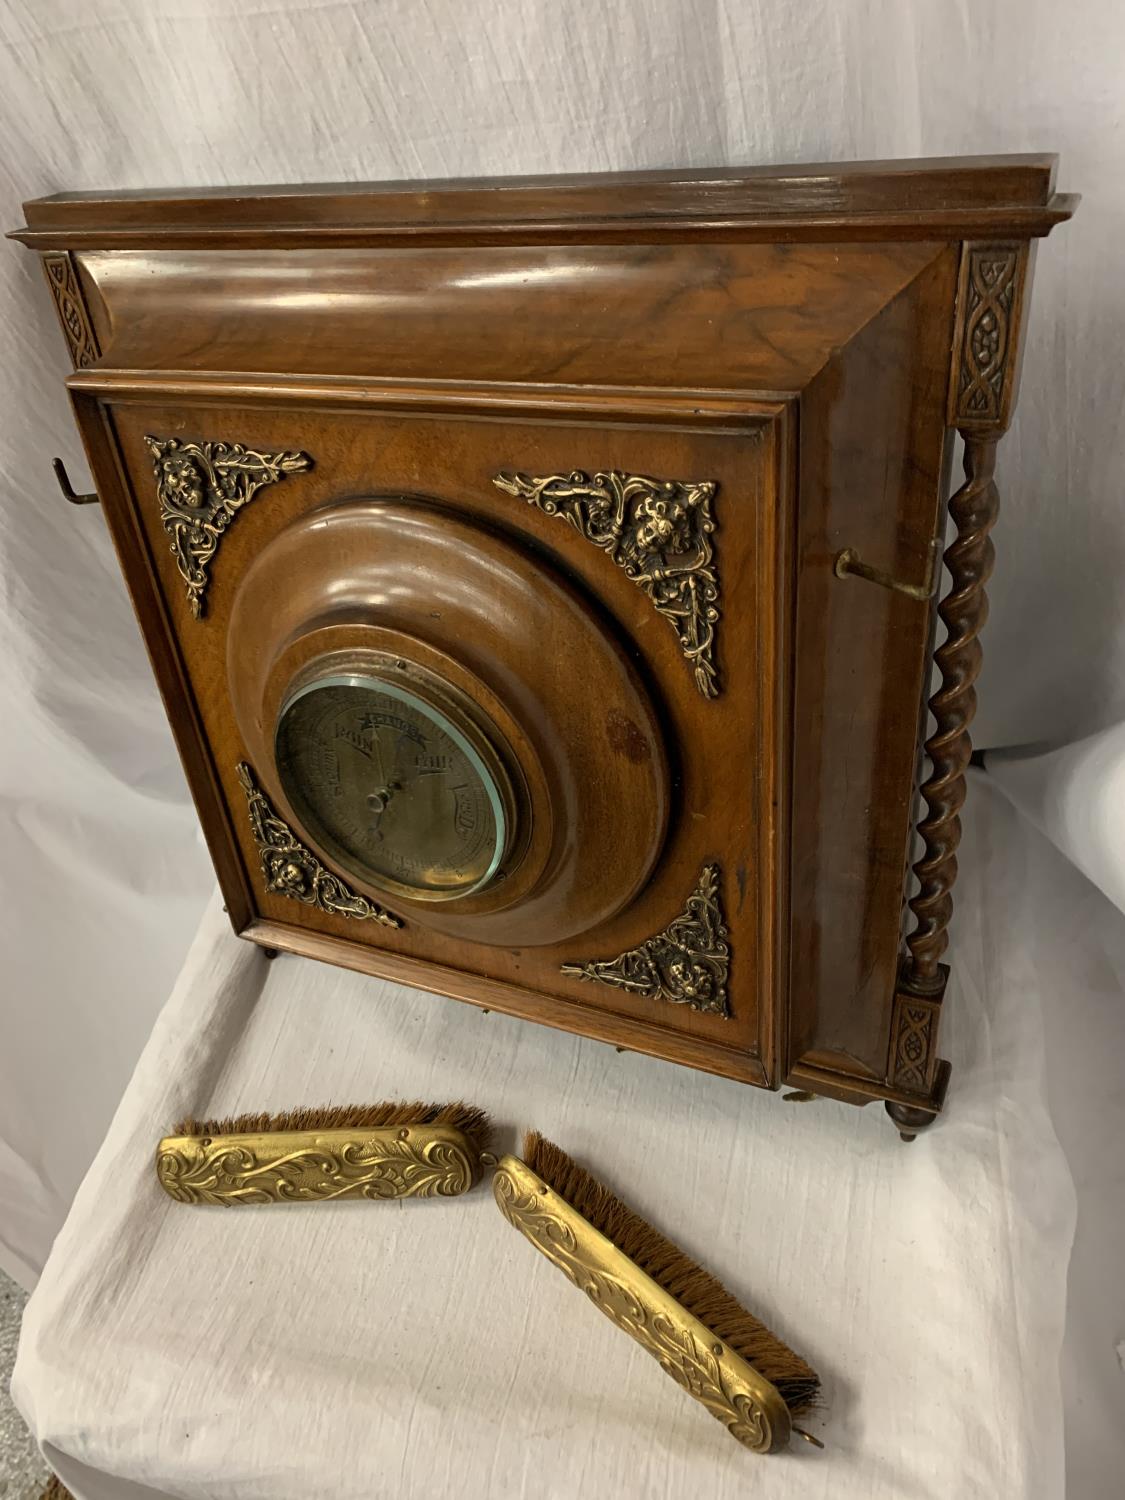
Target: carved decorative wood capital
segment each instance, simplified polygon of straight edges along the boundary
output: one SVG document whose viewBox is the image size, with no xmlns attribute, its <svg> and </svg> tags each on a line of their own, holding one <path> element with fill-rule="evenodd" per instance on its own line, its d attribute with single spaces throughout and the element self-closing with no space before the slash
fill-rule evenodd
<svg viewBox="0 0 1125 1500">
<path fill-rule="evenodd" d="M 75 369 L 84 369 L 94 364 L 100 353 L 87 308 L 72 255 L 68 251 L 52 252 L 42 254 L 42 263 Z"/>
<path fill-rule="evenodd" d="M 959 286 L 957 322 L 954 343 L 949 412 L 950 425 L 973 431 L 1003 429 L 1008 425 L 1014 400 L 1018 364 L 1021 311 L 1030 250 L 1027 244 L 969 244 L 963 248 Z"/>
<path fill-rule="evenodd" d="M 930 995 L 915 994 L 901 987 L 896 991 L 892 1021 L 887 1080 L 890 1086 L 926 1097 L 932 1092 L 938 1065 L 937 1044 L 943 991 L 948 972 L 945 966 L 940 966 L 936 990 Z"/>
</svg>

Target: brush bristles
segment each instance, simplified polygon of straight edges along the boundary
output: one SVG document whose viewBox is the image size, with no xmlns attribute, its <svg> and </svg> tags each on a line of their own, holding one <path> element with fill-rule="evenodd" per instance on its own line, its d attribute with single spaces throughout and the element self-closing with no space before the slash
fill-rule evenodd
<svg viewBox="0 0 1125 1500">
<path fill-rule="evenodd" d="M 821 1382 L 813 1369 L 737 1301 L 720 1282 L 619 1199 L 614 1193 L 555 1145 L 532 1131 L 525 1138 L 523 1155 L 527 1166 L 563 1199 L 696 1318 L 775 1386 L 793 1415 L 798 1415 L 816 1404 Z"/>
<path fill-rule="evenodd" d="M 460 1130 L 481 1150 L 486 1148 L 491 1132 L 491 1123 L 485 1110 L 460 1102 L 442 1104 L 386 1101 L 372 1105 L 349 1105 L 298 1109 L 277 1113 L 249 1113 L 227 1118 L 200 1120 L 188 1116 L 175 1127 L 174 1135 L 199 1137 L 344 1129 L 370 1129 L 402 1125 L 444 1125 Z"/>
</svg>

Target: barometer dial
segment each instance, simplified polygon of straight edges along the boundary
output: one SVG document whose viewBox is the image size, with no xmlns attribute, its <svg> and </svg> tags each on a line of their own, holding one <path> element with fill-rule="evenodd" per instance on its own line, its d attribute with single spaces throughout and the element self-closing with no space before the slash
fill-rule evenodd
<svg viewBox="0 0 1125 1500">
<path fill-rule="evenodd" d="M 397 673 L 324 676 L 298 688 L 281 706 L 275 738 L 276 765 L 286 796 L 305 829 L 330 859 L 374 887 L 415 900 L 449 900 L 483 889 L 497 874 L 512 830 L 499 758 L 485 736 L 452 695 L 413 679 L 406 686 Z"/>
</svg>

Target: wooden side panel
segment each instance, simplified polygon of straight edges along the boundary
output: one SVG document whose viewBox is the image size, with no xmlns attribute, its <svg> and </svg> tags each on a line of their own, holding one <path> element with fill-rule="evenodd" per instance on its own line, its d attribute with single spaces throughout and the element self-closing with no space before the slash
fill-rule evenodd
<svg viewBox="0 0 1125 1500">
<path fill-rule="evenodd" d="M 799 1066 L 877 1084 L 884 1080 L 900 947 L 902 903 L 914 803 L 920 707 L 925 689 L 933 606 L 858 577 L 835 577 L 832 561 L 844 547 L 897 580 L 919 587 L 932 575 L 946 480 L 945 404 L 957 261 L 950 249 L 838 355 L 802 397 L 794 751 L 790 1070 Z"/>
</svg>

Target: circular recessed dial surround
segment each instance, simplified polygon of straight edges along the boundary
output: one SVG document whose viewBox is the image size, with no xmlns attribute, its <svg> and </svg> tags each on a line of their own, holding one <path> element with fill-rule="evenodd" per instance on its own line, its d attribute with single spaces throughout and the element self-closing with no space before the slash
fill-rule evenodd
<svg viewBox="0 0 1125 1500">
<path fill-rule="evenodd" d="M 670 805 L 669 769 L 658 711 L 606 612 L 526 541 L 453 507 L 419 497 L 377 496 L 338 500 L 294 518 L 262 547 L 240 581 L 228 625 L 227 666 L 230 696 L 244 751 L 281 815 L 330 867 L 341 869 L 360 892 L 388 903 L 411 935 L 424 927 L 460 941 L 510 948 L 566 942 L 615 915 L 644 887 L 663 846 Z M 362 679 L 351 702 L 382 694 L 427 747 L 405 735 L 395 765 L 394 736 L 378 726 L 378 754 L 369 728 L 329 692 L 325 679 Z M 371 756 L 358 749 L 353 770 L 336 769 L 324 748 L 350 728 Z M 425 786 L 426 754 L 450 757 L 450 775 Z M 465 843 L 455 839 L 450 819 L 465 821 Z"/>
<path fill-rule="evenodd" d="M 484 889 L 496 877 L 511 839 L 515 799 L 499 753 L 466 705 L 441 681 L 388 659 L 384 670 L 361 674 L 317 676 L 292 692 L 281 709 L 275 736 L 275 761 L 287 799 L 320 847 L 339 865 L 388 895 L 427 901 L 452 900 Z"/>
</svg>

